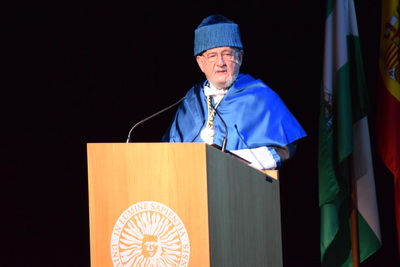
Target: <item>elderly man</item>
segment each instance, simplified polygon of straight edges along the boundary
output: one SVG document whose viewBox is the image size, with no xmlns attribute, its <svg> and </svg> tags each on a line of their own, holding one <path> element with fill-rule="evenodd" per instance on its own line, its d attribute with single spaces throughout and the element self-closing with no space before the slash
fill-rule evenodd
<svg viewBox="0 0 400 267">
<path fill-rule="evenodd" d="M 247 160 L 256 169 L 279 169 L 284 161 L 292 157 L 296 149 L 297 140 L 306 136 L 306 133 L 277 94 L 260 80 L 256 80 L 252 76 L 240 73 L 240 68 L 243 61 L 244 52 L 239 28 L 237 24 L 221 15 L 211 15 L 203 20 L 195 31 L 194 50 L 194 55 L 201 70 L 207 79 L 195 85 L 187 92 L 185 100 L 179 106 L 170 126 L 164 135 L 163 142 L 203 142 L 215 146 L 224 147 L 231 152 Z"/>
</svg>

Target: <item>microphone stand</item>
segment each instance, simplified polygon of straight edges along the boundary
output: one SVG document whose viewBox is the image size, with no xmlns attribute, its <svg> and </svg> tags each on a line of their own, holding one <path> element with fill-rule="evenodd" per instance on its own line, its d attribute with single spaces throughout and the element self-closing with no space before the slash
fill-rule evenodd
<svg viewBox="0 0 400 267">
<path fill-rule="evenodd" d="M 230 155 L 247 164 L 251 164 L 251 162 L 231 152 L 226 150 L 227 139 L 228 133 L 228 129 L 227 125 L 220 114 L 219 113 L 211 103 L 211 106 L 216 113 L 217 115 L 223 123 L 226 130 L 224 138 L 222 142 L 222 144 L 221 151 Z M 219 149 L 218 146 L 214 145 L 211 146 L 213 146 Z"/>
<path fill-rule="evenodd" d="M 175 103 L 152 115 L 140 121 L 133 126 L 130 130 L 128 134 L 127 140 L 126 143 L 128 143 L 130 142 L 130 138 L 131 134 L 136 127 L 144 122 L 145 122 L 158 115 L 177 105 L 181 102 L 186 98 L 186 96 L 184 97 Z"/>
</svg>

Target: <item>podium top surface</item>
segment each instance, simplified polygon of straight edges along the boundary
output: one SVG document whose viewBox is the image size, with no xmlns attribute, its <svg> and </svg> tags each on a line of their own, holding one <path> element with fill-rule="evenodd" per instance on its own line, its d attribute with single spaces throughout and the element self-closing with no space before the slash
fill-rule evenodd
<svg viewBox="0 0 400 267">
<path fill-rule="evenodd" d="M 131 148 L 137 147 L 142 149 L 144 146 L 148 146 L 149 149 L 154 148 L 167 146 L 168 147 L 176 147 L 181 148 L 182 146 L 185 150 L 187 148 L 191 148 L 202 149 L 205 153 L 207 149 L 216 150 L 225 155 L 235 158 L 242 164 L 247 164 L 238 157 L 232 153 L 225 153 L 221 151 L 217 148 L 213 146 L 208 145 L 204 143 L 177 143 L 155 142 L 125 143 L 120 142 L 118 143 L 110 143 L 101 142 L 97 143 L 87 143 L 88 151 L 92 147 L 104 146 L 109 148 L 114 146 L 120 148 L 125 146 Z M 279 179 L 279 170 L 262 170 L 251 167 L 254 169 L 264 174 L 270 178 L 277 180 Z"/>
</svg>

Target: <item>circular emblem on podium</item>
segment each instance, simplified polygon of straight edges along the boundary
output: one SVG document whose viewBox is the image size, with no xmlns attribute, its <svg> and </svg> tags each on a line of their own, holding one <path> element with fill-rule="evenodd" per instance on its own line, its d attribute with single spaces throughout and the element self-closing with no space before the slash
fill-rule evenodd
<svg viewBox="0 0 400 267">
<path fill-rule="evenodd" d="M 125 210 L 118 219 L 113 229 L 111 240 L 111 257 L 115 267 L 126 266 L 150 266 L 154 267 L 161 266 L 188 266 L 190 253 L 190 247 L 188 235 L 185 227 L 183 223 L 176 213 L 168 207 L 160 203 L 151 201 L 146 201 L 137 203 Z"/>
</svg>

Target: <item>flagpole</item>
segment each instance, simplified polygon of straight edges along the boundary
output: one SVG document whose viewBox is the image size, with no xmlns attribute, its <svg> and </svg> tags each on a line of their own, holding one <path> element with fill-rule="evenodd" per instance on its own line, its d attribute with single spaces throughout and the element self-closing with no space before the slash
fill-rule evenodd
<svg viewBox="0 0 400 267">
<path fill-rule="evenodd" d="M 360 259 L 359 254 L 359 247 L 358 216 L 357 193 L 357 182 L 355 177 L 354 166 L 354 151 L 350 157 L 351 159 L 350 168 L 351 190 L 352 207 L 351 205 L 351 235 L 352 253 L 352 257 L 353 267 L 358 267 Z"/>
</svg>

